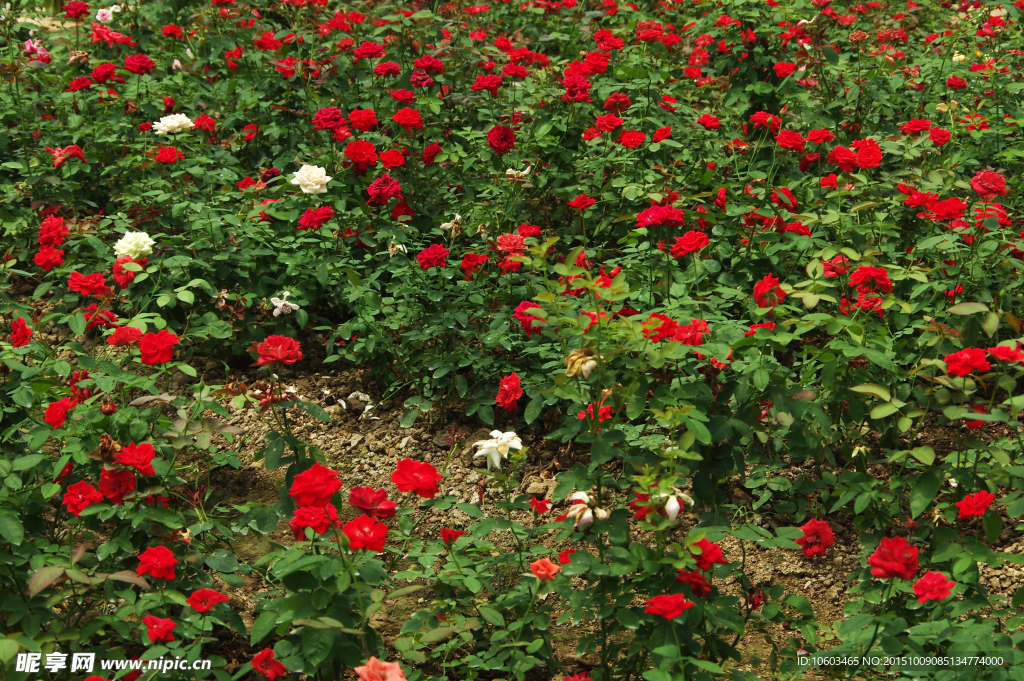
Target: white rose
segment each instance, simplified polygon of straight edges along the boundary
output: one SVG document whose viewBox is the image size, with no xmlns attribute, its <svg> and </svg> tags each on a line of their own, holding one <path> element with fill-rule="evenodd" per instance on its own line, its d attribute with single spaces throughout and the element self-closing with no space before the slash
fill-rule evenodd
<svg viewBox="0 0 1024 681">
<path fill-rule="evenodd" d="M 155 242 L 144 232 L 128 232 L 114 245 L 114 251 L 118 258 L 128 256 L 135 260 L 152 255 Z"/>
<path fill-rule="evenodd" d="M 97 11 L 96 14 L 96 20 L 103 24 L 108 24 L 113 20 L 113 15 L 110 9 L 103 8 Z"/>
<path fill-rule="evenodd" d="M 326 193 L 326 185 L 332 178 L 326 175 L 326 169 L 318 166 L 303 165 L 299 171 L 295 172 L 291 183 L 300 187 L 303 193 L 312 194 L 321 194 Z"/>
<path fill-rule="evenodd" d="M 185 114 L 173 114 L 162 118 L 153 124 L 153 131 L 157 134 L 168 134 L 184 132 L 190 130 L 194 124 Z"/>
</svg>

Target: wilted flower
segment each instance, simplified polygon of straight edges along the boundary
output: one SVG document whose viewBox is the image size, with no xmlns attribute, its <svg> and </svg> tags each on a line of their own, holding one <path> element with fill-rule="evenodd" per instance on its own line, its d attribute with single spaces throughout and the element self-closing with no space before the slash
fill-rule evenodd
<svg viewBox="0 0 1024 681">
<path fill-rule="evenodd" d="M 450 238 L 454 238 L 461 233 L 461 215 L 457 213 L 451 221 L 440 224 L 439 229 L 444 232 L 450 232 Z"/>
<path fill-rule="evenodd" d="M 163 117 L 158 121 L 153 124 L 152 130 L 157 134 L 163 135 L 180 133 L 190 130 L 194 124 L 185 114 L 172 114 Z"/>
<path fill-rule="evenodd" d="M 394 242 L 391 242 L 388 247 L 388 253 L 392 258 L 400 252 L 407 253 L 407 247 L 404 245 L 398 244 Z"/>
<path fill-rule="evenodd" d="M 323 167 L 306 165 L 304 164 L 299 171 L 295 172 L 291 184 L 298 185 L 303 193 L 312 194 L 321 194 L 326 193 L 326 185 L 332 178 L 326 175 L 326 171 Z"/>
<path fill-rule="evenodd" d="M 506 169 L 506 179 L 513 182 L 524 182 L 533 168 L 528 167 L 522 171 L 511 168 Z"/>
<path fill-rule="evenodd" d="M 282 293 L 282 298 L 271 297 L 271 302 L 274 306 L 273 316 L 277 317 L 283 315 L 287 315 L 294 311 L 298 310 L 300 306 L 296 304 L 287 302 L 287 298 L 290 294 L 290 292 L 286 291 Z"/>
<path fill-rule="evenodd" d="M 504 432 L 496 430 L 491 432 L 491 439 L 480 441 L 473 444 L 480 449 L 473 457 L 486 456 L 488 469 L 496 468 L 500 469 L 502 457 L 507 459 L 510 449 L 522 450 L 523 446 L 522 441 L 514 431 Z"/>
<path fill-rule="evenodd" d="M 597 357 L 592 349 L 587 348 L 572 350 L 565 359 L 566 369 L 566 375 L 571 378 L 579 375 L 586 379 L 597 367 Z"/>
<path fill-rule="evenodd" d="M 145 232 L 128 232 L 114 245 L 114 250 L 115 254 L 118 258 L 127 256 L 134 260 L 149 256 L 153 253 L 153 248 L 155 241 L 148 236 Z"/>
</svg>

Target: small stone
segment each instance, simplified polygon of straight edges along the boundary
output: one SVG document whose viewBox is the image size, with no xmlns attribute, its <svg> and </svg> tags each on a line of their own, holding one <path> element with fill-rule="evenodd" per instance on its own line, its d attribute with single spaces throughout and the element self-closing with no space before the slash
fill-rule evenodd
<svg viewBox="0 0 1024 681">
<path fill-rule="evenodd" d="M 408 443 L 412 440 L 412 436 L 407 436 L 403 438 L 398 446 L 398 450 L 403 450 Z"/>
<path fill-rule="evenodd" d="M 352 448 L 356 447 L 364 440 L 364 436 L 359 434 L 355 434 L 349 442 L 349 447 Z"/>
</svg>

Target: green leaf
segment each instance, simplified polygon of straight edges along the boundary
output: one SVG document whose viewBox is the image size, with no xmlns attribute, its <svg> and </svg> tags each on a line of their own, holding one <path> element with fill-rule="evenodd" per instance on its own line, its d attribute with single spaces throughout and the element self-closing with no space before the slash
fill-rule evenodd
<svg viewBox="0 0 1024 681">
<path fill-rule="evenodd" d="M 937 470 L 929 470 L 920 476 L 911 487 L 911 498 L 910 503 L 911 517 L 916 518 L 930 505 L 942 484 L 942 478 Z"/>
<path fill-rule="evenodd" d="M 473 518 L 482 519 L 485 517 L 483 513 L 478 506 L 467 503 L 459 503 L 455 506 Z"/>
<path fill-rule="evenodd" d="M 936 457 L 934 450 L 928 446 L 920 446 L 910 450 L 911 455 L 916 459 L 928 467 L 933 464 Z"/>
<path fill-rule="evenodd" d="M 543 408 L 545 399 L 539 395 L 533 398 L 528 404 L 525 410 L 524 417 L 526 423 L 529 424 L 536 420 Z"/>
<path fill-rule="evenodd" d="M 234 573 L 238 567 L 238 562 L 234 555 L 223 549 L 217 549 L 207 556 L 205 562 L 207 566 L 219 572 Z"/>
<path fill-rule="evenodd" d="M 76 336 L 84 334 L 86 328 L 87 322 L 85 318 L 82 314 L 71 314 L 67 319 L 69 327 Z"/>
<path fill-rule="evenodd" d="M 457 632 L 455 627 L 448 626 L 446 627 L 440 627 L 427 632 L 420 638 L 420 642 L 426 644 L 436 643 L 449 637 Z"/>
<path fill-rule="evenodd" d="M 329 657 L 336 637 L 335 631 L 328 628 L 317 628 L 306 626 L 302 632 L 302 650 L 307 662 L 315 668 Z"/>
<path fill-rule="evenodd" d="M 177 298 L 184 303 L 190 305 L 194 303 L 195 298 L 193 292 L 187 290 L 184 290 L 177 292 Z"/>
<path fill-rule="evenodd" d="M 0 516 L 0 535 L 8 542 L 17 546 L 21 545 L 24 539 L 24 528 L 20 519 L 12 513 L 2 513 Z"/>
<path fill-rule="evenodd" d="M 414 406 L 406 410 L 402 415 L 400 421 L 400 426 L 403 428 L 410 428 L 415 422 L 418 417 L 420 410 L 418 406 Z"/>
<path fill-rule="evenodd" d="M 965 302 L 952 306 L 947 311 L 949 314 L 962 316 L 969 315 L 981 312 L 988 312 L 989 308 L 984 304 L 977 302 Z"/>
<path fill-rule="evenodd" d="M 878 405 L 870 411 L 870 417 L 873 419 L 881 419 L 889 416 L 898 411 L 897 406 L 887 402 Z"/>
<path fill-rule="evenodd" d="M 983 517 L 983 524 L 986 538 L 989 544 L 993 544 L 998 540 L 1003 528 L 1001 516 L 997 513 L 986 513 Z"/>
<path fill-rule="evenodd" d="M 488 624 L 499 627 L 504 627 L 506 623 L 504 617 L 495 609 L 481 605 L 478 609 L 479 613 Z"/>
<path fill-rule="evenodd" d="M 278 613 L 271 611 L 263 611 L 256 620 L 253 625 L 250 635 L 251 645 L 256 645 L 275 629 Z"/>
</svg>

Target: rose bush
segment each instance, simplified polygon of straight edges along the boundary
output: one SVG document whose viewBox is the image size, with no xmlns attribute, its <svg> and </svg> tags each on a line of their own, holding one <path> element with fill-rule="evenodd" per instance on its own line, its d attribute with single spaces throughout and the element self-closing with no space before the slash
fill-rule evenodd
<svg viewBox="0 0 1024 681">
<path fill-rule="evenodd" d="M 771 672 L 798 672 L 801 652 L 999 655 L 992 678 L 1019 678 L 1023 590 L 993 594 L 980 582 L 981 567 L 1024 560 L 999 548 L 1024 513 L 1021 423 L 1023 235 L 1018 210 L 1023 49 L 1019 3 L 849 3 L 824 0 L 694 3 L 551 0 L 482 4 L 337 5 L 318 0 L 94 6 L 74 0 L 61 8 L 22 3 L 3 12 L 4 217 L 0 535 L 3 547 L 0 660 L 66 643 L 79 651 L 199 656 L 227 627 L 263 647 L 240 673 L 271 679 L 298 673 L 334 680 L 352 668 L 363 679 L 517 678 L 565 671 L 551 630 L 580 624 L 575 652 L 595 662 L 591 680 L 744 677 L 754 633 L 767 637 Z M 330 415 L 282 386 L 273 371 L 302 362 L 314 332 L 327 335 L 327 360 L 368 366 L 389 398 L 403 398 L 401 424 L 444 423 L 454 410 L 496 429 L 474 444 L 500 497 L 469 504 L 443 494 L 445 473 L 410 455 L 391 476 L 401 500 L 373 488 L 345 488 L 320 451 L 292 432 L 289 410 Z M 863 548 L 840 622 L 825 628 L 804 595 L 749 580 L 745 548 L 755 545 L 827 561 L 838 519 L 852 524 Z M 240 465 L 223 400 L 252 409 L 274 427 L 258 457 L 268 469 L 286 468 L 286 488 L 277 504 L 208 505 L 210 469 Z M 545 500 L 515 493 L 531 453 L 517 433 L 526 427 L 587 452 Z M 172 371 L 195 377 L 193 357 L 231 355 L 262 379 L 170 393 Z M 270 586 L 250 627 L 213 587 L 215 574 L 231 587 L 255 572 Z M 389 649 L 369 621 L 385 601 L 424 592 Z M 270 534 L 284 521 L 295 540 L 249 563 L 234 548 L 237 537 Z M 477 521 L 469 531 L 417 532 L 425 513 L 456 508 Z M 948 679 L 949 670 L 900 666 L 902 675 Z M 732 502 L 730 484 L 754 494 L 749 507 Z M 684 506 L 697 512 L 697 525 L 679 527 Z M 845 677 L 866 671 L 854 666 L 819 671 Z M 229 679 L 220 658 L 205 675 Z M 954 434 L 939 448 L 933 430 Z M 342 523 L 345 502 L 359 513 Z"/>
</svg>

